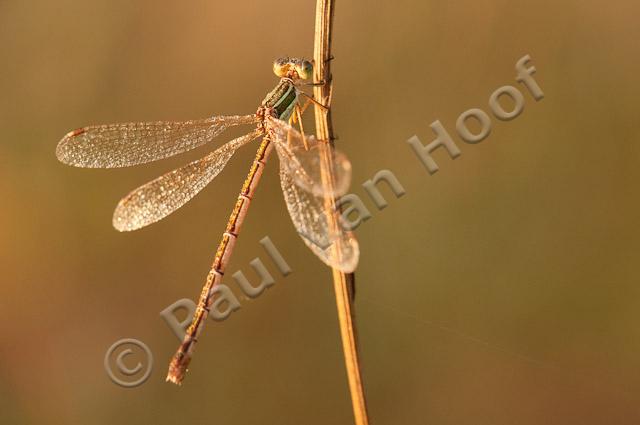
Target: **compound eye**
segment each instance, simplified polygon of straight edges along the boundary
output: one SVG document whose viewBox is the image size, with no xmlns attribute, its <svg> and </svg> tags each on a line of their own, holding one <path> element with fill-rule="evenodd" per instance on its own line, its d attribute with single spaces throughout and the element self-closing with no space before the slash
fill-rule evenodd
<svg viewBox="0 0 640 425">
<path fill-rule="evenodd" d="M 279 59 L 273 62 L 273 70 L 275 74 L 279 77 L 283 77 L 286 76 L 290 66 L 288 62 L 281 59 Z"/>
<path fill-rule="evenodd" d="M 309 79 L 312 77 L 313 73 L 313 66 L 311 62 L 307 60 L 303 60 L 298 64 L 296 66 L 296 70 L 298 74 L 301 79 Z"/>
</svg>

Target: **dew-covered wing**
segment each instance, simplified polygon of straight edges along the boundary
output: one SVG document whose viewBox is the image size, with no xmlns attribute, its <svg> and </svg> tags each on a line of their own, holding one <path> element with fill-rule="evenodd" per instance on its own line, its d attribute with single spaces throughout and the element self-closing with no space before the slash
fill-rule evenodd
<svg viewBox="0 0 640 425">
<path fill-rule="evenodd" d="M 160 220 L 175 211 L 191 199 L 219 174 L 239 147 L 262 135 L 261 131 L 257 130 L 253 132 L 235 139 L 231 141 L 204 157 L 163 175 L 152 181 L 134 190 L 120 201 L 115 210 L 113 218 L 113 226 L 120 231 L 128 231 L 135 230 Z"/>
<path fill-rule="evenodd" d="M 198 120 L 175 122 L 159 121 L 100 125 L 81 128 L 66 134 L 58 144 L 56 150 L 56 156 L 63 163 L 74 166 L 92 168 L 117 168 L 146 163 L 166 158 L 193 149 L 210 141 L 231 126 L 257 123 L 257 115 L 246 115 L 244 116 L 219 116 Z"/>
</svg>

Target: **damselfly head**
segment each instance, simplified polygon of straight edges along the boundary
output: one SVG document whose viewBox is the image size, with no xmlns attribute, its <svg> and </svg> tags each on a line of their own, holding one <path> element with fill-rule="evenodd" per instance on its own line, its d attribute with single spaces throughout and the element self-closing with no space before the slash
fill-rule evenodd
<svg viewBox="0 0 640 425">
<path fill-rule="evenodd" d="M 274 61 L 273 68 L 275 74 L 279 77 L 284 77 L 294 79 L 308 79 L 312 77 L 313 71 L 313 64 L 309 61 L 304 59 L 284 57 L 286 58 L 280 58 Z"/>
</svg>

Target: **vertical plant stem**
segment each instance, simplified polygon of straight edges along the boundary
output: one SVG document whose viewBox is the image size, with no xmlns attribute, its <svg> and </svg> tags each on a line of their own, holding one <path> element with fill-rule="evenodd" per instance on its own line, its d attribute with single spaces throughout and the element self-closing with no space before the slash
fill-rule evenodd
<svg viewBox="0 0 640 425">
<path fill-rule="evenodd" d="M 355 292 L 355 277 L 353 273 L 344 273 L 334 268 L 332 272 L 343 350 L 355 422 L 356 425 L 369 425 L 368 417 L 358 354 L 353 304 Z M 314 98 L 324 105 L 330 106 L 332 89 L 332 77 L 330 68 L 332 29 L 335 0 L 317 0 L 314 45 L 314 83 L 324 82 L 325 84 L 314 87 Z M 328 141 L 333 148 L 334 136 L 330 108 L 325 109 L 316 104 L 314 109 L 315 113 L 316 134 L 318 139 Z M 332 213 L 328 215 L 332 217 L 335 210 L 335 199 L 328 195 L 325 207 Z M 323 179 L 328 186 L 333 184 L 329 170 Z M 325 160 L 329 164 L 323 169 L 331 170 L 331 155 L 327 154 Z M 332 226 L 339 225 L 334 222 Z"/>
</svg>

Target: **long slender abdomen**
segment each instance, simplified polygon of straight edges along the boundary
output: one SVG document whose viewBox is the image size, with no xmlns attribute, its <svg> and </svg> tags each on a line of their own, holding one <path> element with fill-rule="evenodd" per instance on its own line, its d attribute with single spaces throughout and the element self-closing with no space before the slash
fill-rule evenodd
<svg viewBox="0 0 640 425">
<path fill-rule="evenodd" d="M 268 135 L 263 139 L 240 192 L 215 255 L 213 263 L 202 290 L 197 308 L 191 323 L 182 342 L 169 365 L 167 380 L 179 385 L 183 380 L 193 352 L 197 338 L 201 332 L 214 300 L 216 287 L 220 284 L 234 247 L 241 227 L 270 153 L 273 147 Z"/>
</svg>

